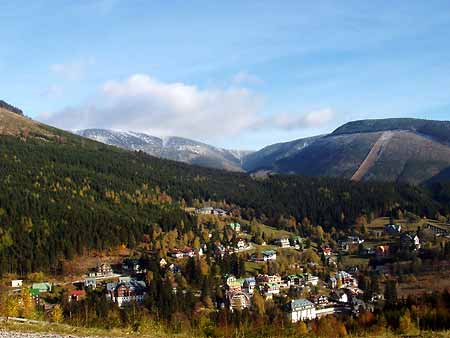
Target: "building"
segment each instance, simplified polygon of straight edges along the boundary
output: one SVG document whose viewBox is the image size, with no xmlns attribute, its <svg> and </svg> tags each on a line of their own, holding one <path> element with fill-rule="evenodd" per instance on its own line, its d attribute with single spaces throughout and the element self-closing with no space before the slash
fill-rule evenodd
<svg viewBox="0 0 450 338">
<path fill-rule="evenodd" d="M 250 307 L 251 302 L 250 301 L 250 296 L 246 293 L 242 291 L 231 291 L 227 292 L 227 298 L 229 302 L 231 311 L 238 310 L 240 311 L 246 308 Z"/>
<path fill-rule="evenodd" d="M 235 222 L 231 223 L 230 222 L 229 226 L 232 230 L 238 233 L 241 232 L 241 225 L 239 223 Z"/>
<path fill-rule="evenodd" d="M 140 259 L 134 259 L 128 258 L 124 260 L 122 264 L 122 270 L 128 273 L 137 274 L 141 274 L 146 272 L 146 271 L 142 266 L 139 260 Z"/>
<path fill-rule="evenodd" d="M 417 250 L 421 248 L 420 240 L 416 233 L 412 232 L 408 233 L 406 233 L 402 234 L 400 239 L 402 248 L 404 249 L 413 250 Z"/>
<path fill-rule="evenodd" d="M 70 291 L 68 295 L 68 302 L 77 301 L 79 301 L 86 297 L 86 292 L 83 290 L 72 290 L 74 291 Z"/>
<path fill-rule="evenodd" d="M 118 283 L 107 283 L 107 298 L 116 303 L 119 307 L 123 307 L 127 304 L 134 302 L 140 303 L 143 302 L 146 292 L 146 286 L 145 282 L 136 280 L 131 278 L 127 279 L 122 278 Z"/>
<path fill-rule="evenodd" d="M 381 246 L 377 246 L 375 250 L 375 255 L 379 257 L 381 257 L 388 256 L 390 252 L 390 246 L 388 245 L 379 245 Z"/>
<path fill-rule="evenodd" d="M 104 277 L 113 275 L 113 271 L 110 264 L 106 263 L 102 263 L 96 266 L 96 276 L 99 277 Z"/>
<path fill-rule="evenodd" d="M 297 300 L 292 300 L 288 306 L 288 316 L 291 322 L 294 323 L 301 321 L 308 320 L 312 320 L 316 318 L 316 309 L 314 304 L 308 300 L 304 299 L 295 299 Z"/>
<path fill-rule="evenodd" d="M 211 207 L 205 207 L 197 209 L 196 208 L 196 213 L 198 214 L 209 215 L 213 214 L 213 208 Z"/>
<path fill-rule="evenodd" d="M 187 247 L 181 250 L 176 248 L 169 252 L 169 256 L 174 257 L 172 258 L 180 259 L 188 257 L 194 257 L 195 255 L 195 250 L 189 247 Z"/>
<path fill-rule="evenodd" d="M 16 288 L 22 287 L 23 283 L 23 280 L 11 280 L 11 287 Z"/>
<path fill-rule="evenodd" d="M 282 248 L 290 248 L 290 242 L 288 238 L 282 238 L 274 240 L 274 244 L 280 246 Z"/>
<path fill-rule="evenodd" d="M 90 288 L 95 289 L 96 287 L 96 278 L 90 277 L 89 277 L 85 279 L 84 284 L 86 288 Z"/>
<path fill-rule="evenodd" d="M 31 288 L 32 290 L 36 290 L 38 293 L 42 293 L 51 292 L 52 290 L 52 283 L 44 282 L 40 283 L 33 283 Z"/>
<path fill-rule="evenodd" d="M 277 257 L 276 251 L 272 250 L 267 250 L 260 253 L 255 253 L 251 255 L 251 261 L 258 262 L 258 263 L 270 261 L 274 261 L 278 258 Z"/>
<path fill-rule="evenodd" d="M 322 253 L 325 257 L 333 255 L 332 254 L 332 249 L 328 246 L 324 246 L 320 248 Z"/>
<path fill-rule="evenodd" d="M 244 291 L 250 295 L 251 295 L 254 293 L 254 289 L 256 285 L 256 281 L 254 277 L 249 277 L 251 278 L 245 278 L 243 286 Z"/>
<path fill-rule="evenodd" d="M 389 234 L 393 235 L 401 233 L 402 227 L 400 224 L 389 224 L 385 226 L 385 232 L 387 232 Z"/>
</svg>

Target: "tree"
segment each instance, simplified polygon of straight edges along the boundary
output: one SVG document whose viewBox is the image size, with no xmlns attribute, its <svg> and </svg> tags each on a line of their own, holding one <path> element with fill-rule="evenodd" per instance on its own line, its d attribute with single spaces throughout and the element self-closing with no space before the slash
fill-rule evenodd
<svg viewBox="0 0 450 338">
<path fill-rule="evenodd" d="M 397 293 L 398 295 L 397 289 L 397 285 L 396 281 L 392 280 L 390 280 L 386 282 L 384 295 L 387 307 L 388 306 L 394 306 L 397 302 Z"/>
<path fill-rule="evenodd" d="M 62 322 L 63 318 L 63 312 L 61 306 L 58 304 L 56 304 L 53 309 L 51 313 L 51 320 L 56 323 L 58 323 Z"/>
<path fill-rule="evenodd" d="M 265 301 L 262 295 L 260 294 L 259 289 L 255 289 L 254 291 L 252 303 L 253 310 L 257 315 L 260 319 L 261 318 L 264 316 L 265 312 Z"/>
</svg>

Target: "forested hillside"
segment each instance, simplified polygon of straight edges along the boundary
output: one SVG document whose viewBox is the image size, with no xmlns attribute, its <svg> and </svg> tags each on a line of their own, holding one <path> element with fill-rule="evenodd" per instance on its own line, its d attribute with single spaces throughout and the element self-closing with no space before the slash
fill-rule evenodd
<svg viewBox="0 0 450 338">
<path fill-rule="evenodd" d="M 204 201 L 221 201 L 229 207 L 236 207 L 241 216 L 248 219 L 257 218 L 277 227 L 288 226 L 283 219 L 293 216 L 299 222 L 306 217 L 312 223 L 326 228 L 350 226 L 362 213 L 371 216 L 385 215 L 398 208 L 424 216 L 434 216 L 438 211 L 448 214 L 445 189 L 439 188 L 439 203 L 435 201 L 420 187 L 382 183 L 357 184 L 346 180 L 295 176 L 276 176 L 263 180 L 256 180 L 245 174 L 203 168 L 155 158 L 143 153 L 125 151 L 41 125 L 20 126 L 26 129 L 14 136 L 0 136 L 0 181 L 0 273 L 16 271 L 22 273 L 38 270 L 56 270 L 61 258 L 69 258 L 85 249 L 103 249 L 120 244 L 133 246 L 149 232 L 151 224 L 158 224 L 166 231 L 176 227 L 188 227 L 195 225 L 195 218 L 185 213 L 178 202 L 183 200 L 183 206 Z M 23 132 L 32 129 L 33 133 Z"/>
</svg>

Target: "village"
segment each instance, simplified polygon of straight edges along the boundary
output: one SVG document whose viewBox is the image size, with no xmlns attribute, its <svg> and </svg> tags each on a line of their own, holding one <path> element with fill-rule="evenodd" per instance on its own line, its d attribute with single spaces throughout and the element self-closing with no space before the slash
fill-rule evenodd
<svg viewBox="0 0 450 338">
<path fill-rule="evenodd" d="M 423 228 L 415 231 L 403 228 L 392 219 L 382 226 L 359 230 L 335 239 L 307 238 L 284 231 L 272 230 L 272 236 L 263 236 L 268 240 L 261 240 L 260 234 L 255 234 L 249 223 L 228 215 L 223 209 L 203 208 L 194 211 L 200 216 L 219 219 L 227 225 L 224 230 L 233 233 L 230 240 L 197 243 L 196 247 L 175 247 L 168 250 L 165 255 L 155 250 L 124 258 L 118 263 L 112 264 L 99 260 L 94 268 L 88 271 L 82 279 L 64 283 L 44 281 L 31 282 L 18 279 L 11 280 L 8 292 L 19 298 L 24 296 L 24 289 L 28 290 L 30 299 L 46 314 L 51 314 L 58 302 L 55 293 L 61 294 L 63 303 L 74 303 L 82 301 L 89 292 L 101 293 L 105 300 L 115 304 L 120 308 L 144 303 L 151 281 L 148 276 L 156 266 L 162 275 L 171 277 L 173 295 L 177 297 L 180 278 L 187 273 L 189 261 L 219 261 L 232 257 L 238 261 L 241 268 L 238 275 L 227 273 L 220 276 L 223 298 L 217 298 L 213 306 L 216 310 L 227 308 L 232 312 L 250 310 L 254 297 L 262 297 L 263 301 L 278 304 L 288 320 L 294 323 L 330 315 L 343 316 L 358 316 L 361 312 L 372 311 L 385 301 L 385 293 L 381 285 L 394 276 L 394 258 L 397 263 L 402 256 L 406 261 L 419 254 L 424 246 L 430 246 L 432 241 L 446 241 L 449 235 L 444 226 L 428 223 Z M 196 289 L 193 293 L 199 298 L 203 290 Z M 366 285 L 369 277 L 372 282 L 371 286 Z M 378 285 L 373 285 L 374 279 Z"/>
</svg>

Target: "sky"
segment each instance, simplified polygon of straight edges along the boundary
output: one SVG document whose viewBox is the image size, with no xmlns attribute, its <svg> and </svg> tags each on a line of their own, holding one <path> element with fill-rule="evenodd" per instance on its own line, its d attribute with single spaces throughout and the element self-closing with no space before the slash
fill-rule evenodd
<svg viewBox="0 0 450 338">
<path fill-rule="evenodd" d="M 225 1 L 77 0 L 17 1 L 1 0 L 0 5 L 0 98 L 22 109 L 32 118 L 68 130 L 95 128 L 138 131 L 158 136 L 183 136 L 225 148 L 255 150 L 271 144 L 329 132 L 347 121 L 369 118 L 408 117 L 450 120 L 450 1 L 442 1 L 299 1 Z"/>
</svg>

